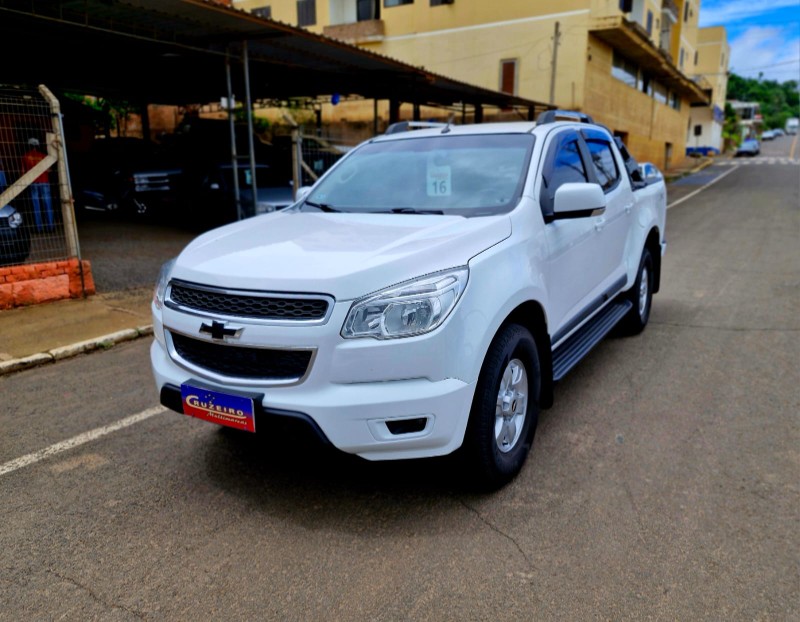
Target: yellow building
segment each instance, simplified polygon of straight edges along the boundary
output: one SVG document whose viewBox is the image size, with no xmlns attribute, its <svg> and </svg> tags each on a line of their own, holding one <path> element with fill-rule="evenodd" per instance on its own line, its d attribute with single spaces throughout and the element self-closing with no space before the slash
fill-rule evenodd
<svg viewBox="0 0 800 622">
<path fill-rule="evenodd" d="M 708 94 L 689 77 L 696 72 L 699 0 L 630 0 L 629 11 L 622 13 L 619 0 L 353 0 L 234 0 L 234 6 L 355 44 L 451 78 L 588 113 L 622 137 L 636 157 L 666 168 L 684 159 L 691 105 L 708 104 Z M 325 108 L 325 119 L 366 117 L 372 115 L 372 106 L 362 106 L 357 113 L 349 104 L 340 104 L 335 111 Z M 381 114 L 387 115 L 386 105 L 380 107 Z"/>
<path fill-rule="evenodd" d="M 697 41 L 698 61 L 695 69 L 697 78 L 707 82 L 712 89 L 711 106 L 693 107 L 691 111 L 690 129 L 686 147 L 699 151 L 719 153 L 723 148 L 723 138 L 722 134 L 728 77 L 728 65 L 730 54 L 725 27 L 700 28 Z"/>
</svg>

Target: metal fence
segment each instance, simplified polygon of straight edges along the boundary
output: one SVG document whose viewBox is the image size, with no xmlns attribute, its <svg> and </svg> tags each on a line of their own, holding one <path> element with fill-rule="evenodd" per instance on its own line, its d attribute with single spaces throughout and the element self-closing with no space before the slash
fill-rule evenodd
<svg viewBox="0 0 800 622">
<path fill-rule="evenodd" d="M 295 174 L 295 178 L 299 177 L 299 186 L 310 186 L 351 149 L 358 144 L 359 140 L 351 135 L 336 135 L 328 133 L 324 135 L 315 135 L 300 128 L 294 132 L 293 140 L 299 143 L 298 158 L 299 169 Z"/>
<path fill-rule="evenodd" d="M 72 204 L 59 103 L 45 86 L 34 89 L 0 85 L 0 265 L 13 265 L 64 260 L 80 256 Z"/>
</svg>

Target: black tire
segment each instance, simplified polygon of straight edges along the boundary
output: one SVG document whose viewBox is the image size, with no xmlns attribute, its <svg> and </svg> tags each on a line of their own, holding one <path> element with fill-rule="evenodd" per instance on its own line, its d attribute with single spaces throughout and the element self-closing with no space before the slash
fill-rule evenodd
<svg viewBox="0 0 800 622">
<path fill-rule="evenodd" d="M 622 324 L 623 333 L 627 335 L 639 335 L 647 325 L 652 307 L 653 261 L 649 248 L 644 248 L 634 284 L 627 294 L 627 298 L 632 302 L 633 306 L 623 319 Z"/>
<path fill-rule="evenodd" d="M 528 330 L 516 324 L 510 324 L 503 327 L 495 337 L 486 355 L 475 392 L 463 449 L 463 455 L 469 469 L 473 474 L 475 487 L 482 490 L 494 490 L 511 481 L 520 471 L 530 450 L 538 420 L 540 388 L 541 384 L 539 359 L 534 338 Z M 513 385 L 515 371 L 520 365 L 525 376 L 525 404 L 517 402 L 522 396 L 520 380 Z M 507 415 L 503 415 L 501 401 L 510 409 Z M 501 400 L 501 389 L 504 385 L 507 389 L 505 398 Z M 513 438 L 508 437 L 513 429 Z"/>
</svg>

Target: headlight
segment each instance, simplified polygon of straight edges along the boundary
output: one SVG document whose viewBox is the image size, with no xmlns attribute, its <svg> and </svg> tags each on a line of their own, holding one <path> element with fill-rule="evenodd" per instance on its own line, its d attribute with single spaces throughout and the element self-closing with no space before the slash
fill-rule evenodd
<svg viewBox="0 0 800 622">
<path fill-rule="evenodd" d="M 22 215 L 18 212 L 14 211 L 8 218 L 8 223 L 11 228 L 16 228 L 22 225 L 23 221 Z"/>
<path fill-rule="evenodd" d="M 153 302 L 158 309 L 162 309 L 171 271 L 175 261 L 175 257 L 162 265 L 155 287 L 153 297 Z"/>
<path fill-rule="evenodd" d="M 469 268 L 463 267 L 425 276 L 376 293 L 354 302 L 345 321 L 341 334 L 345 338 L 372 337 L 378 339 L 388 339 L 413 336 L 430 332 L 442 324 L 456 305 L 467 284 Z"/>
</svg>

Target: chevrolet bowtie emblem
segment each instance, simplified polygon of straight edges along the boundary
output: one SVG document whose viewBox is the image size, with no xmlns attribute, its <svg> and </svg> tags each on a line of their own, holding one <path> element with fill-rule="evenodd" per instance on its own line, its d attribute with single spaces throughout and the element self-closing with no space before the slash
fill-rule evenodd
<svg viewBox="0 0 800 622">
<path fill-rule="evenodd" d="M 227 323 L 223 322 L 213 321 L 210 325 L 205 323 L 201 324 L 199 332 L 209 334 L 213 340 L 224 341 L 227 337 L 238 338 L 244 328 L 239 328 L 227 327 Z"/>
</svg>

